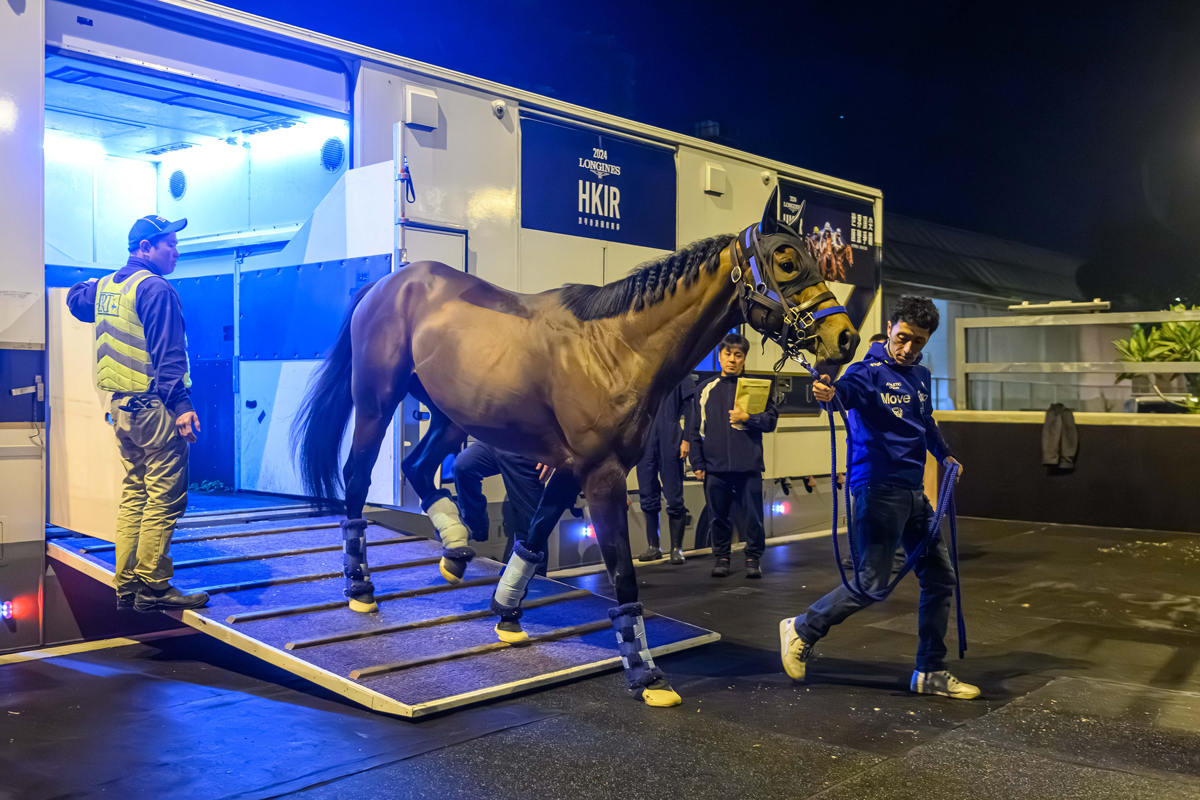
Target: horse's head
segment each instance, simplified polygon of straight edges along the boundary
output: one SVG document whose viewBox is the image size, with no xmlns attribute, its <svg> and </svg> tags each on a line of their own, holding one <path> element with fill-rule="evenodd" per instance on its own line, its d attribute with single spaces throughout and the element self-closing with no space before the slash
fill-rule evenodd
<svg viewBox="0 0 1200 800">
<path fill-rule="evenodd" d="M 777 218 L 777 189 L 768 200 L 761 222 L 744 230 L 734 242 L 734 280 L 737 284 L 744 318 L 752 327 L 776 341 L 788 355 L 798 348 L 808 349 L 819 360 L 838 365 L 849 361 L 857 350 L 859 336 L 847 313 L 827 287 L 817 262 L 803 238 L 796 231 L 803 227 L 803 203 L 795 231 Z"/>
</svg>

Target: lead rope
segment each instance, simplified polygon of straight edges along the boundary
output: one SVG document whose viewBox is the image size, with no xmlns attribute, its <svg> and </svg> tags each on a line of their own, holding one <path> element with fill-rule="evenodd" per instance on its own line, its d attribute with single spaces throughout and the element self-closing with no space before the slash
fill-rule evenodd
<svg viewBox="0 0 1200 800">
<path fill-rule="evenodd" d="M 954 487 L 958 472 L 958 465 L 952 465 L 947 469 L 939 489 L 937 507 L 934 518 L 925 538 L 906 558 L 905 563 L 897 576 L 881 590 L 871 591 L 862 586 L 860 575 L 860 558 L 857 547 L 851 503 L 850 463 L 848 459 L 843 490 L 847 517 L 847 528 L 854 586 L 848 581 L 842 564 L 838 536 L 838 506 L 835 407 L 842 420 L 846 431 L 848 453 L 852 452 L 853 436 L 846 410 L 836 393 L 831 404 L 825 404 L 829 420 L 831 447 L 832 536 L 835 561 L 843 587 L 858 599 L 875 602 L 885 600 L 937 539 L 943 518 L 948 518 L 950 534 L 950 553 L 954 575 L 959 659 L 964 658 L 967 647 L 959 577 Z M 820 381 L 820 374 L 800 354 L 795 360 L 807 369 L 815 381 Z"/>
</svg>

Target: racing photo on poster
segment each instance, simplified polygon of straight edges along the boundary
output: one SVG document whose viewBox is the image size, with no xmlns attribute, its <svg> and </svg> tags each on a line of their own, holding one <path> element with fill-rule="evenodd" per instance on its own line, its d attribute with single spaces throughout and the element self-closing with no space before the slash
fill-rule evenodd
<svg viewBox="0 0 1200 800">
<path fill-rule="evenodd" d="M 828 193 L 780 178 L 780 219 L 801 234 L 819 265 L 826 280 L 874 289 L 878 282 L 880 248 L 876 236 L 873 206 L 871 202 Z"/>
</svg>

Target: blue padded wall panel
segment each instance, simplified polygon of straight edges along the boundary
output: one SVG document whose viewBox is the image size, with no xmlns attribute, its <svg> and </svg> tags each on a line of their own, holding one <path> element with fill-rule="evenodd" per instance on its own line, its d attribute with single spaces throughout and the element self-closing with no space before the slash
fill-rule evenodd
<svg viewBox="0 0 1200 800">
<path fill-rule="evenodd" d="M 191 445 L 189 463 L 189 479 L 192 484 L 216 479 L 228 486 L 234 486 L 235 477 L 233 376 L 231 359 L 215 360 L 198 360 L 194 358 L 191 363 L 192 386 L 190 394 L 192 403 L 200 420 L 201 428 L 195 444 Z"/>
<path fill-rule="evenodd" d="M 0 422 L 36 422 L 40 423 L 45 421 L 45 396 L 39 401 L 36 391 L 13 396 L 11 391 L 37 385 L 35 376 L 41 376 L 42 381 L 46 381 L 45 350 L 28 350 L 0 349 Z"/>
<path fill-rule="evenodd" d="M 110 269 L 100 268 L 72 267 L 47 264 L 45 270 L 46 287 L 70 287 L 77 283 L 94 278 L 98 279 L 114 272 Z"/>
<path fill-rule="evenodd" d="M 179 293 L 186 325 L 189 357 L 192 363 L 208 360 L 232 361 L 234 353 L 234 282 L 231 274 L 170 279 L 171 283 Z"/>
<path fill-rule="evenodd" d="M 239 285 L 240 313 L 241 360 L 277 360 L 321 358 L 334 343 L 349 304 L 357 291 L 367 284 L 382 278 L 390 272 L 391 254 L 315 263 L 298 266 L 242 272 Z"/>
</svg>

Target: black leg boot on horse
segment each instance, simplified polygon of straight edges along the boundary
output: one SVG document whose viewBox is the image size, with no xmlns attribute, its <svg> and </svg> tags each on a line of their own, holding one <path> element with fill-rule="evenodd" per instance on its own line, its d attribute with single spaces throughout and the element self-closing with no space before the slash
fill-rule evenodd
<svg viewBox="0 0 1200 800">
<path fill-rule="evenodd" d="M 655 666 L 646 638 L 642 606 L 638 600 L 638 590 L 633 559 L 628 537 L 628 513 L 625 470 L 615 464 L 607 464 L 588 476 L 585 491 L 602 556 L 615 591 L 618 606 L 608 611 L 615 631 L 629 688 L 634 695 L 652 707 L 670 707 L 681 704 L 681 699 L 671 686 L 664 673 Z"/>
<path fill-rule="evenodd" d="M 345 583 L 344 594 L 352 611 L 371 614 L 379 610 L 374 597 L 374 586 L 371 582 L 365 532 L 369 522 L 362 517 L 370 482 L 371 467 L 377 457 L 379 448 L 394 410 L 385 410 L 380 414 L 355 413 L 355 431 L 350 455 L 342 472 L 346 489 L 346 519 L 340 523 L 343 540 L 343 572 Z"/>
<path fill-rule="evenodd" d="M 559 469 L 549 478 L 529 527 L 529 533 L 524 546 L 517 542 L 493 595 L 491 608 L 500 618 L 494 629 L 500 641 L 512 644 L 524 642 L 529 638 L 519 624 L 523 611 L 521 605 L 537 568 L 546 558 L 546 542 L 564 512 L 573 504 L 580 491 L 579 481 L 568 471 Z"/>
</svg>

